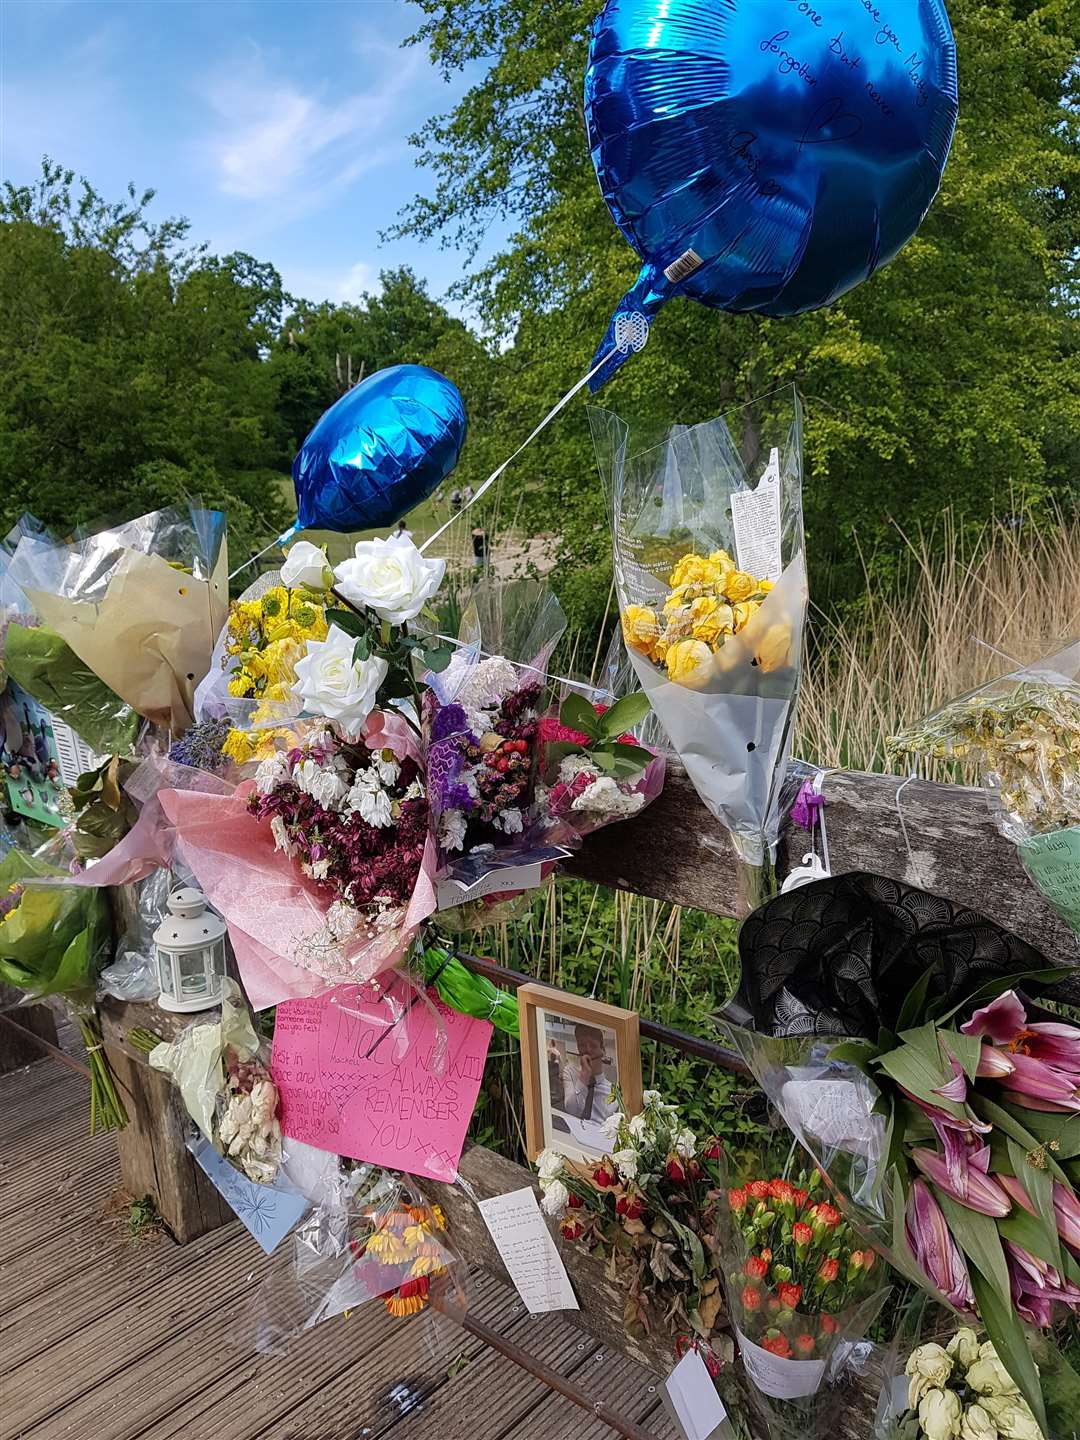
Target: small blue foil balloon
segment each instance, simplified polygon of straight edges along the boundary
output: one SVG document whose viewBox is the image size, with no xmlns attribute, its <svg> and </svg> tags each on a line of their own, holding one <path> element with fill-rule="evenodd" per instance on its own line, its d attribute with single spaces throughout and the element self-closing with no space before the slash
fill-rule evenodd
<svg viewBox="0 0 1080 1440">
<path fill-rule="evenodd" d="M 943 0 L 609 0 L 593 27 L 585 87 L 585 109 L 592 155 L 601 191 L 620 230 L 644 262 L 635 284 L 621 302 L 592 364 L 614 352 L 590 383 L 594 391 L 647 339 L 651 317 L 673 295 L 687 295 L 715 308 L 785 317 L 829 304 L 892 258 L 919 226 L 938 188 L 958 113 L 955 47 Z"/>
<path fill-rule="evenodd" d="M 292 473 L 297 497 L 299 529 L 316 528 L 347 532 L 390 526 L 437 489 L 455 467 L 467 431 L 463 399 L 453 383 L 431 368 L 403 363 L 377 371 L 341 397 L 316 423 L 294 459 Z"/>
</svg>

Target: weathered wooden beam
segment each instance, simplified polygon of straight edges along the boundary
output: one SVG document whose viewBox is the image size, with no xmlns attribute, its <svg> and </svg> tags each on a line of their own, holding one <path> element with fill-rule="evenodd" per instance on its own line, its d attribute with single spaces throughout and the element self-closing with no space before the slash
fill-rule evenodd
<svg viewBox="0 0 1080 1440">
<path fill-rule="evenodd" d="M 20 992 L 9 986 L 0 984 L 0 1010 L 4 1010 L 12 1023 L 0 1027 L 0 1074 L 4 1074 L 40 1060 L 45 1056 L 49 1047 L 56 1047 L 58 1043 L 56 1023 L 53 1011 L 46 1003 L 19 1005 Z M 35 1042 L 35 1036 L 47 1043 L 42 1045 Z"/>
<path fill-rule="evenodd" d="M 857 869 L 896 878 L 975 909 L 1039 948 L 1053 964 L 1080 965 L 1080 944 L 1025 874 L 1013 843 L 998 831 L 985 790 L 855 772 L 835 772 L 827 774 L 823 788 L 831 868 L 835 874 Z M 594 832 L 566 865 L 567 872 L 602 884 L 726 916 L 740 915 L 739 875 L 727 833 L 705 808 L 680 763 L 670 760 L 663 793 L 637 817 Z M 781 876 L 800 861 L 809 841 L 805 832 L 793 825 L 783 835 L 777 864 Z M 1062 997 L 1080 1001 L 1080 980 L 1065 979 L 1060 990 Z"/>
</svg>

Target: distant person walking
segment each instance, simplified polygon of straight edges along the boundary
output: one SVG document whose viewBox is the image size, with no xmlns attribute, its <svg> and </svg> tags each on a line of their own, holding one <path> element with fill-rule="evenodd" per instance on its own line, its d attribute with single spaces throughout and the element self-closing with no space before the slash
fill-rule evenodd
<svg viewBox="0 0 1080 1440">
<path fill-rule="evenodd" d="M 486 564 L 488 553 L 488 542 L 485 530 L 477 525 L 472 531 L 472 544 L 475 568 L 481 568 Z"/>
<path fill-rule="evenodd" d="M 455 488 L 450 495 L 450 507 L 452 515 L 460 512 L 462 505 L 462 496 L 461 491 Z"/>
<path fill-rule="evenodd" d="M 412 533 L 407 527 L 405 519 L 403 517 L 398 523 L 393 535 L 394 538 L 399 538 L 412 539 Z"/>
<path fill-rule="evenodd" d="M 466 504 L 471 504 L 474 498 L 474 491 L 472 485 L 467 485 L 464 492 L 464 500 Z"/>
</svg>

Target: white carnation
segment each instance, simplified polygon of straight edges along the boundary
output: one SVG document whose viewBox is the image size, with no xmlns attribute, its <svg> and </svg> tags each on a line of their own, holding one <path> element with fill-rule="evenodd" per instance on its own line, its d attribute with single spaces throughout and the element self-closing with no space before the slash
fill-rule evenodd
<svg viewBox="0 0 1080 1440">
<path fill-rule="evenodd" d="M 550 1149 L 545 1149 L 540 1152 L 537 1161 L 537 1165 L 540 1181 L 543 1186 L 562 1174 L 564 1166 L 564 1158 L 558 1153 Z"/>
<path fill-rule="evenodd" d="M 569 1191 L 563 1182 L 557 1179 L 552 1179 L 544 1189 L 542 1201 L 542 1208 L 545 1214 L 552 1216 L 560 1216 L 565 1209 L 569 1198 Z"/>
<path fill-rule="evenodd" d="M 623 1149 L 615 1152 L 611 1157 L 618 1170 L 621 1180 L 627 1182 L 635 1180 L 638 1170 L 638 1153 L 632 1149 Z"/>
<path fill-rule="evenodd" d="M 625 1117 L 621 1112 L 616 1112 L 600 1122 L 600 1127 L 606 1137 L 611 1140 L 615 1140 Z"/>
</svg>

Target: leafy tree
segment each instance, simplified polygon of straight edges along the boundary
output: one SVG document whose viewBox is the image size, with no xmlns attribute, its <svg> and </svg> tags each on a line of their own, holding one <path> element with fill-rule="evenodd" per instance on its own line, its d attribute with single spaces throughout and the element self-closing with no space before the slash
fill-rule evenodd
<svg viewBox="0 0 1080 1440">
<path fill-rule="evenodd" d="M 792 379 L 806 401 L 806 510 L 814 588 L 818 599 L 849 599 L 861 591 L 861 552 L 887 577 L 903 547 L 895 526 L 928 525 L 950 503 L 975 527 L 993 511 L 1044 516 L 1050 499 L 1073 499 L 1080 423 L 1077 237 L 1080 232 L 1080 75 L 1075 64 L 1080 2 L 1069 0 L 950 0 L 961 75 L 961 117 L 942 190 L 920 231 L 889 267 L 827 309 L 787 321 L 724 315 L 687 301 L 674 302 L 659 316 L 648 345 L 604 390 L 598 400 L 627 417 L 693 423 Z M 497 369 L 493 402 L 502 423 L 471 448 L 466 472 L 492 469 L 586 368 L 615 305 L 633 279 L 638 263 L 606 212 L 592 172 L 580 108 L 588 31 L 599 0 L 417 0 L 427 19 L 417 34 L 447 73 L 484 61 L 489 67 L 454 110 L 414 137 L 421 159 L 437 175 L 434 191 L 414 201 L 397 229 L 474 252 L 491 221 L 508 219 L 518 226 L 505 251 L 458 286 L 506 348 Z M 583 404 L 566 412 L 506 474 L 531 526 L 561 536 L 559 586 L 580 619 L 595 619 L 605 603 L 611 576 L 605 510 L 592 460 Z"/>
</svg>

